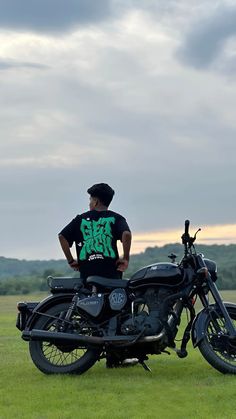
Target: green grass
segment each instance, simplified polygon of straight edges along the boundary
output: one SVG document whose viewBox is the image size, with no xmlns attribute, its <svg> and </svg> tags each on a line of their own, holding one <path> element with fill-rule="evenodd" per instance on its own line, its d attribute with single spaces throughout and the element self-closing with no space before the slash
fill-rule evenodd
<svg viewBox="0 0 236 419">
<path fill-rule="evenodd" d="M 175 354 L 151 357 L 147 364 L 152 368 L 152 373 L 148 373 L 139 365 L 131 368 L 107 370 L 102 360 L 82 376 L 46 376 L 35 368 L 29 356 L 27 343 L 20 338 L 20 332 L 15 328 L 16 302 L 22 300 L 22 296 L 0 297 L 0 419 L 16 418 L 29 419 L 110 418 L 133 418 L 137 419 L 150 418 L 170 419 L 201 418 L 236 418 L 236 376 L 225 376 L 213 369 L 202 357 L 198 349 L 193 349 L 190 342 L 189 347 L 189 357 L 180 360 Z M 236 292 L 222 292 L 225 300 L 236 302 Z M 27 296 L 27 300 L 37 300 L 40 296 Z"/>
</svg>

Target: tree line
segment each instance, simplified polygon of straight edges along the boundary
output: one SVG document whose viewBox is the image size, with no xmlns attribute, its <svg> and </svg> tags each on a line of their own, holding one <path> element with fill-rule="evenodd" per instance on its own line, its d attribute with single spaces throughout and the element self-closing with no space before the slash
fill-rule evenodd
<svg viewBox="0 0 236 419">
<path fill-rule="evenodd" d="M 71 270 L 65 260 L 55 260 L 41 261 L 37 260 L 33 261 L 21 260 L 10 258 L 0 257 L 0 295 L 28 294 L 40 291 L 48 291 L 47 278 L 49 275 L 56 276 L 76 276 L 79 274 Z M 218 277 L 217 284 L 219 288 L 227 290 L 232 289 L 236 289 L 236 243 L 229 245 L 197 245 L 197 251 L 203 253 L 206 258 L 213 260 L 217 263 L 218 269 Z M 128 278 L 135 272 L 144 266 L 158 262 L 170 261 L 167 256 L 171 253 L 178 255 L 176 261 L 179 262 L 183 254 L 183 245 L 178 244 L 170 244 L 160 247 L 148 247 L 144 252 L 131 256 L 129 267 L 124 276 Z"/>
</svg>

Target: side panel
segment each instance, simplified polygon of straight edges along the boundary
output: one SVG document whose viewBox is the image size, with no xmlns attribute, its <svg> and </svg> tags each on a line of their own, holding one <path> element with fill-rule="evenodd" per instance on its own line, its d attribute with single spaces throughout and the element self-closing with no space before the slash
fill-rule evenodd
<svg viewBox="0 0 236 419">
<path fill-rule="evenodd" d="M 28 319 L 25 330 L 31 330 L 34 326 L 35 322 L 37 319 L 39 315 L 37 312 L 41 312 L 41 313 L 46 311 L 51 307 L 58 304 L 66 302 L 70 303 L 72 300 L 74 296 L 74 294 L 70 294 L 66 293 L 67 294 L 58 294 L 50 295 L 41 301 L 34 309 L 30 318 Z"/>
<path fill-rule="evenodd" d="M 204 337 L 204 328 L 208 315 L 208 308 L 204 308 L 203 310 L 198 313 L 194 320 L 192 327 L 191 336 L 194 348 L 195 347 L 197 347 L 199 343 Z M 228 302 L 224 302 L 224 304 L 228 311 L 231 309 L 235 310 L 235 314 L 236 312 L 236 304 L 235 304 Z M 211 308 L 216 307 L 215 303 L 208 306 Z"/>
</svg>

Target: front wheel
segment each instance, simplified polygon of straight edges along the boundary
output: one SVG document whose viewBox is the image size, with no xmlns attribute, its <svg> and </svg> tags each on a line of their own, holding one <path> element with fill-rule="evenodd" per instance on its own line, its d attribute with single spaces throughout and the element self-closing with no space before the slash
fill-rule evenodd
<svg viewBox="0 0 236 419">
<path fill-rule="evenodd" d="M 219 371 L 224 374 L 236 374 L 236 340 L 231 340 L 229 339 L 225 325 L 225 320 L 220 314 L 216 312 L 209 314 L 206 320 L 203 331 L 204 335 L 204 339 L 199 343 L 199 349 L 204 357 L 213 367 Z M 236 328 L 236 308 L 227 308 L 231 319 Z"/>
<path fill-rule="evenodd" d="M 91 366 L 92 367 L 99 357 L 99 352 L 94 349 L 78 348 L 77 344 L 70 343 L 66 345 L 63 345 L 40 341 L 30 341 L 29 345 L 30 353 L 32 360 L 38 369 L 47 374 L 81 374 L 88 370 Z M 57 330 L 68 310 L 70 303 L 61 303 L 51 308 L 46 312 L 46 316 L 42 315 L 39 317 L 34 326 L 35 329 L 51 331 L 56 333 Z M 78 317 L 75 314 L 72 320 L 79 325 L 83 320 Z M 84 326 L 84 330 L 80 331 L 80 333 L 89 334 L 89 330 L 88 326 Z"/>
</svg>

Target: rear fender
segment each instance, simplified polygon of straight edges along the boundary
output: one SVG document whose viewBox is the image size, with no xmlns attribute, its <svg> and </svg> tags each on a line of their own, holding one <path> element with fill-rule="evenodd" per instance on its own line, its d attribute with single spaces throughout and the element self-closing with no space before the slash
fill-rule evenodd
<svg viewBox="0 0 236 419">
<path fill-rule="evenodd" d="M 212 308 L 216 309 L 216 304 L 211 304 L 206 308 L 202 309 L 197 315 L 194 320 L 192 327 L 191 334 L 192 341 L 194 347 L 197 347 L 204 337 L 205 335 L 204 328 L 205 330 L 205 324 L 209 314 L 209 310 L 214 309 Z M 224 302 L 224 304 L 228 311 L 233 310 L 235 310 L 235 315 L 236 313 L 236 304 L 235 304 L 228 302 Z"/>
<path fill-rule="evenodd" d="M 50 295 L 37 304 L 28 320 L 26 325 L 25 330 L 30 330 L 33 328 L 36 321 L 40 315 L 39 312 L 42 313 L 46 312 L 46 311 L 52 307 L 61 303 L 71 302 L 75 294 L 64 293 L 62 294 Z"/>
</svg>

